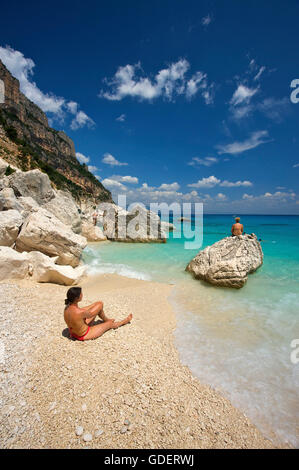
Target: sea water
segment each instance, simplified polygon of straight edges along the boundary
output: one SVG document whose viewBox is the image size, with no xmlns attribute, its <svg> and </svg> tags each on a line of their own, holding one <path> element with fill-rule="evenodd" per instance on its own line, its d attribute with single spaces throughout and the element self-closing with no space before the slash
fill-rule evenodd
<svg viewBox="0 0 299 470">
<path fill-rule="evenodd" d="M 171 234 L 166 244 L 108 243 L 91 244 L 84 252 L 84 259 L 91 273 L 116 273 L 129 277 L 171 283 L 175 286 L 170 300 L 177 314 L 177 325 L 175 340 L 182 360 L 200 380 L 218 390 L 253 421 L 265 435 L 275 439 L 277 443 L 284 442 L 299 447 L 299 364 L 294 358 L 299 358 L 299 353 L 291 355 L 295 348 L 290 346 L 294 339 L 299 339 L 298 307 L 299 303 L 299 216 L 279 216 L 243 215 L 242 222 L 247 233 L 254 233 L 263 240 L 264 264 L 255 273 L 250 275 L 247 284 L 241 289 L 218 288 L 194 279 L 184 270 L 187 264 L 200 249 L 184 249 L 185 238 L 177 239 Z M 229 235 L 233 219 L 232 215 L 205 215 L 203 222 L 203 248 Z M 174 223 L 179 231 L 182 224 L 174 216 Z M 191 224 L 185 220 L 183 224 Z"/>
</svg>

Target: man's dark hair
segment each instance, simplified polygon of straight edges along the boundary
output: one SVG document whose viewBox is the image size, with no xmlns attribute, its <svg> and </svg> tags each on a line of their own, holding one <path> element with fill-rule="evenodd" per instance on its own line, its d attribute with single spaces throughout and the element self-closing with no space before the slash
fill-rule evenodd
<svg viewBox="0 0 299 470">
<path fill-rule="evenodd" d="M 67 297 L 65 300 L 65 305 L 69 306 L 70 305 L 77 299 L 79 298 L 81 293 L 82 289 L 81 287 L 71 287 L 67 292 Z"/>
</svg>

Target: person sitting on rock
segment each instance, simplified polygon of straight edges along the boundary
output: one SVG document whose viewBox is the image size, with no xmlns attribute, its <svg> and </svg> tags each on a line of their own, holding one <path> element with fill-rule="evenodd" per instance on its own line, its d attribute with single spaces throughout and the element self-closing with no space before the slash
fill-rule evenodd
<svg viewBox="0 0 299 470">
<path fill-rule="evenodd" d="M 86 307 L 82 308 L 78 307 L 78 303 L 82 300 L 83 296 L 81 287 L 72 287 L 67 292 L 67 297 L 65 300 L 64 319 L 69 329 L 70 336 L 80 341 L 95 339 L 101 336 L 107 331 L 111 329 L 115 329 L 130 322 L 132 318 L 132 314 L 131 314 L 123 320 L 117 322 L 113 319 L 109 319 L 105 316 L 103 308 L 103 303 L 100 301 L 94 303 Z M 95 325 L 91 325 L 97 315 L 103 321 L 100 323 Z"/>
<path fill-rule="evenodd" d="M 97 211 L 95 211 L 92 216 L 94 225 L 95 227 L 97 223 L 98 214 Z"/>
<path fill-rule="evenodd" d="M 238 236 L 243 234 L 244 227 L 243 226 L 240 222 L 240 217 L 236 217 L 235 220 L 235 224 L 232 225 L 232 227 L 231 232 L 232 236 Z"/>
</svg>

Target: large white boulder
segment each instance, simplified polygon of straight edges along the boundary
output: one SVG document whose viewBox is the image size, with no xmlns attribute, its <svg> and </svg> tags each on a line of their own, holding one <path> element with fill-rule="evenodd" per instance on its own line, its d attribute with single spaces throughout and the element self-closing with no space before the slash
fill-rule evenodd
<svg viewBox="0 0 299 470">
<path fill-rule="evenodd" d="M 21 214 L 16 210 L 8 210 L 0 212 L 0 246 L 6 246 L 10 247 L 14 244 L 16 240 L 21 226 L 23 222 L 23 218 Z"/>
<path fill-rule="evenodd" d="M 86 238 L 76 234 L 52 214 L 48 212 L 45 209 L 41 208 L 27 217 L 16 241 L 16 249 L 19 251 L 39 251 L 49 256 L 58 256 L 57 264 L 68 265 L 75 267 L 79 264 L 81 254 L 87 243 Z"/>
<path fill-rule="evenodd" d="M 80 266 L 76 268 L 72 268 L 71 266 L 63 266 L 55 264 L 56 258 L 51 258 L 39 252 L 26 252 L 20 253 L 9 247 L 0 247 L 0 281 L 11 279 L 28 279 L 30 278 L 38 282 L 46 282 L 67 285 L 78 284 L 84 275 L 86 270 L 86 266 Z"/>
<path fill-rule="evenodd" d="M 101 228 L 91 223 L 86 221 L 82 221 L 82 230 L 81 234 L 85 237 L 86 237 L 87 241 L 91 242 L 95 242 L 107 240 L 107 238 L 104 234 Z"/>
<path fill-rule="evenodd" d="M 55 197 L 45 204 L 44 203 L 42 207 L 56 216 L 60 221 L 66 225 L 71 227 L 74 232 L 78 234 L 81 233 L 81 218 L 79 214 L 78 209 L 74 200 L 70 193 L 66 191 L 59 190 L 55 193 Z"/>
<path fill-rule="evenodd" d="M 29 263 L 27 253 L 19 253 L 9 247 L 4 246 L 0 246 L 0 281 L 10 279 L 24 279 L 28 274 Z"/>
<path fill-rule="evenodd" d="M 4 211 L 12 209 L 20 211 L 22 210 L 22 206 L 17 199 L 12 188 L 7 187 L 7 188 L 2 189 L 0 192 L 0 211 Z"/>
<path fill-rule="evenodd" d="M 20 197 L 17 199 L 18 203 L 22 206 L 21 212 L 24 217 L 24 218 L 31 214 L 32 212 L 36 212 L 40 207 L 38 203 L 31 197 Z"/>
<path fill-rule="evenodd" d="M 54 198 L 55 194 L 48 176 L 44 173 L 37 169 L 25 172 L 17 171 L 9 176 L 9 185 L 14 191 L 17 197 L 21 196 L 26 197 L 30 196 L 40 205 L 46 203 Z"/>
<path fill-rule="evenodd" d="M 225 238 L 199 252 L 191 262 L 187 265 L 186 270 L 191 272 L 196 279 L 204 280 L 216 286 L 240 288 L 246 283 L 248 274 L 252 273 L 262 265 L 263 261 L 263 254 L 261 246 L 257 238 L 254 234 L 247 234 L 238 236 Z"/>
<path fill-rule="evenodd" d="M 32 279 L 38 282 L 42 282 L 59 284 L 64 285 L 70 285 L 77 284 L 81 280 L 84 275 L 86 271 L 86 266 L 81 266 L 74 268 L 70 266 L 63 266 L 55 264 L 57 257 L 51 258 L 39 252 L 29 252 L 28 255 L 29 267 L 29 271 Z"/>
</svg>

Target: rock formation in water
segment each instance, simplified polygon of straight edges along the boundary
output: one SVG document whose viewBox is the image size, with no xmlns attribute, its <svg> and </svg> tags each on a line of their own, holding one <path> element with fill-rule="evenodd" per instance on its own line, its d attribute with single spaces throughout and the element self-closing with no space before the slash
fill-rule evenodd
<svg viewBox="0 0 299 470">
<path fill-rule="evenodd" d="M 198 253 L 187 266 L 186 270 L 192 273 L 195 278 L 203 280 L 217 286 L 239 288 L 243 287 L 247 280 L 249 274 L 257 270 L 263 264 L 263 254 L 261 246 L 257 238 L 254 234 L 247 234 L 238 236 L 225 238 L 206 248 Z"/>
</svg>

